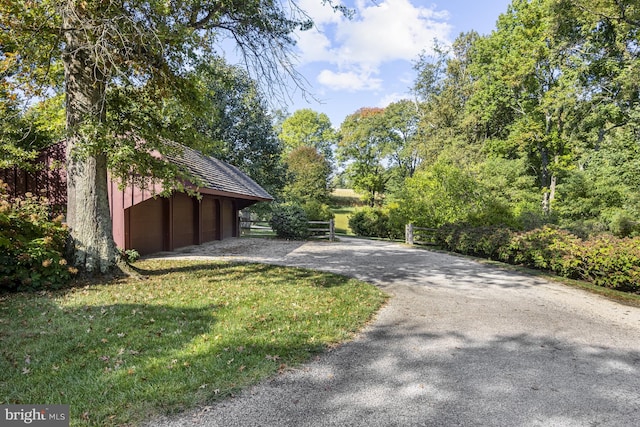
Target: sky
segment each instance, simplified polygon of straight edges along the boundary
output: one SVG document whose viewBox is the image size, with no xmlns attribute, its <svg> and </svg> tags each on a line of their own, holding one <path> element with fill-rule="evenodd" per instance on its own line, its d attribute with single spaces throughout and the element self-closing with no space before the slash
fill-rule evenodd
<svg viewBox="0 0 640 427">
<path fill-rule="evenodd" d="M 309 83 L 308 91 L 318 100 L 305 100 L 299 91 L 291 92 L 292 101 L 286 108 L 289 114 L 305 107 L 328 115 L 334 127 L 338 129 L 345 117 L 363 107 L 386 107 L 389 103 L 405 98 L 410 98 L 409 89 L 415 78 L 413 64 L 421 52 L 433 53 L 434 39 L 445 45 L 450 44 L 460 33 L 474 30 L 481 34 L 488 34 L 494 29 L 497 18 L 506 11 L 511 0 L 344 0 L 343 4 L 356 10 L 354 17 L 350 20 L 322 5 L 320 0 L 299 0 L 298 4 L 312 17 L 315 23 L 314 29 L 297 34 L 298 71 Z"/>
</svg>

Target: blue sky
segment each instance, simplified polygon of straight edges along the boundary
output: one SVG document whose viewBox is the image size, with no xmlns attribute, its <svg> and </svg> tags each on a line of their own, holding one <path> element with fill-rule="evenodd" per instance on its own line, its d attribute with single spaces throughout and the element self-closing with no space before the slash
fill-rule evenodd
<svg viewBox="0 0 640 427">
<path fill-rule="evenodd" d="M 432 52 L 434 38 L 445 44 L 452 42 L 459 34 L 473 29 L 482 34 L 489 34 L 495 27 L 495 23 L 499 15 L 507 10 L 510 0 L 345 0 L 344 4 L 355 9 L 356 15 L 349 21 L 322 4 L 320 0 L 301 0 L 297 3 L 314 19 L 317 28 L 299 33 L 297 43 L 298 64 L 297 69 L 309 83 L 309 90 L 320 102 L 303 100 L 299 92 L 292 93 L 293 102 L 286 108 L 291 113 L 304 107 L 328 114 L 334 127 L 338 128 L 346 116 L 363 107 L 384 107 L 391 102 L 408 97 L 408 88 L 412 85 L 415 75 L 411 65 L 421 51 Z"/>
</svg>

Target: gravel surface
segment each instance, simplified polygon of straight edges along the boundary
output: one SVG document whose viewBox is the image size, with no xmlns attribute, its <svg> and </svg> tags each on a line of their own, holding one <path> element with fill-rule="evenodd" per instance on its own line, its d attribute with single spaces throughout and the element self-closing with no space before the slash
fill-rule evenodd
<svg viewBox="0 0 640 427">
<path fill-rule="evenodd" d="M 252 261 L 312 268 L 346 274 L 375 284 L 393 296 L 377 317 L 356 339 L 324 354 L 309 363 L 261 383 L 232 398 L 173 417 L 150 420 L 149 426 L 546 426 L 640 426 L 640 309 L 622 305 L 583 291 L 464 258 L 393 243 L 346 238 L 337 243 L 315 242 L 305 243 L 243 238 L 211 243 L 164 256 Z"/>
</svg>

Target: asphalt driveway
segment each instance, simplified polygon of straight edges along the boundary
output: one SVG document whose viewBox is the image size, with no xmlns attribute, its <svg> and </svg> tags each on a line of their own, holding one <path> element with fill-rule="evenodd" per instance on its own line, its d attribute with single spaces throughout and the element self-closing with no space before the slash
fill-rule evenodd
<svg viewBox="0 0 640 427">
<path fill-rule="evenodd" d="M 350 275 L 375 284 L 393 296 L 369 327 L 355 339 L 305 365 L 257 385 L 234 398 L 175 417 L 150 422 L 155 426 L 571 426 L 640 426 L 640 310 L 586 292 L 455 256 L 422 250 L 394 243 L 342 238 L 341 242 L 269 243 L 276 246 L 255 252 L 241 248 L 251 240 L 237 239 L 237 247 L 208 245 L 178 255 L 219 257 L 313 268 Z"/>
</svg>

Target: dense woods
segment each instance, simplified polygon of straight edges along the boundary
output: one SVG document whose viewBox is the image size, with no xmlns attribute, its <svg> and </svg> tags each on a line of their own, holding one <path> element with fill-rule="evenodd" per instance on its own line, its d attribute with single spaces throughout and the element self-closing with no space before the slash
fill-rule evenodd
<svg viewBox="0 0 640 427">
<path fill-rule="evenodd" d="M 503 224 L 517 229 L 530 229 L 543 224 L 555 224 L 584 237 L 606 231 L 621 236 L 632 236 L 640 231 L 639 141 L 640 49 L 638 45 L 640 10 L 634 1 L 607 1 L 515 0 L 499 19 L 495 30 L 485 37 L 473 32 L 460 35 L 451 46 L 440 45 L 435 56 L 422 55 L 415 63 L 417 77 L 413 87 L 414 99 L 398 102 L 384 109 L 363 108 L 346 119 L 341 127 L 338 154 L 347 164 L 345 173 L 354 187 L 362 191 L 371 205 L 380 204 L 405 221 L 432 228 L 459 221 L 477 225 Z"/>
</svg>

